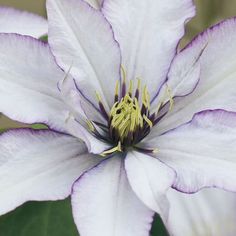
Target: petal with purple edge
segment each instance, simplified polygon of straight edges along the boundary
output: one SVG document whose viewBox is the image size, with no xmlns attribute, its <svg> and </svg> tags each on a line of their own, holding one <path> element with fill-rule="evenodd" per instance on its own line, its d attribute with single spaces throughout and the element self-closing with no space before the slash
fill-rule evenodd
<svg viewBox="0 0 236 236">
<path fill-rule="evenodd" d="M 198 113 L 194 117 L 191 122 L 189 122 L 148 141 L 147 145 L 158 147 L 159 152 L 155 155 L 158 158 L 176 171 L 177 176 L 173 187 L 181 191 L 189 193 L 195 192 L 204 187 L 217 187 L 232 191 L 236 191 L 236 113 L 231 112 L 227 112 L 223 110 L 210 110 Z"/>
<path fill-rule="evenodd" d="M 171 91 L 171 95 L 174 97 L 180 97 L 185 96 L 193 92 L 194 90 L 197 86 L 199 82 L 200 76 L 200 64 L 199 60 L 201 56 L 202 55 L 196 55 L 196 57 L 194 57 L 192 61 L 189 61 L 185 55 L 183 54 L 178 54 L 172 64 L 172 66 L 168 75 L 168 78 L 167 85 Z M 181 59 L 179 58 L 182 57 Z"/>
<path fill-rule="evenodd" d="M 200 79 L 200 60 L 205 50 L 206 45 L 200 51 L 195 52 L 196 54 L 189 58 L 189 51 L 184 51 L 176 55 L 172 62 L 170 70 L 168 74 L 168 78 L 161 88 L 160 92 L 157 97 L 156 102 L 153 102 L 151 108 L 155 110 L 160 103 L 165 104 L 171 99 L 175 99 L 179 97 L 183 97 L 193 93 L 199 83 Z"/>
<path fill-rule="evenodd" d="M 167 195 L 170 203 L 170 211 L 168 223 L 167 222 L 166 226 L 172 236 L 181 236 L 185 235 L 190 236 L 204 236 L 208 235 L 217 236 L 236 236 L 236 210 L 236 194 L 218 189 L 205 189 L 195 194 L 186 194 L 178 192 L 174 190 L 169 190 Z"/>
<path fill-rule="evenodd" d="M 206 31 L 200 35 L 188 46 L 181 52 L 177 59 L 183 60 L 187 62 L 191 61 L 200 53 L 203 48 L 205 48 L 199 60 L 201 69 L 199 83 L 194 91 L 194 92 L 183 98 L 176 100 L 173 108 L 151 133 L 153 137 L 168 130 L 176 127 L 190 120 L 194 114 L 202 110 L 211 109 L 223 109 L 231 111 L 236 111 L 236 95 L 235 91 L 236 83 L 236 62 L 235 58 L 236 50 L 236 30 L 235 32 L 236 24 L 236 19 L 231 19 L 223 22 Z M 176 62 L 180 64 L 182 62 Z"/>
<path fill-rule="evenodd" d="M 108 102 L 111 107 L 113 105 L 115 84 L 120 77 L 120 52 L 118 44 L 114 39 L 113 33 L 110 25 L 100 11 L 95 9 L 85 2 L 81 0 L 47 0 L 47 10 L 49 21 L 49 43 L 59 65 L 66 71 L 71 68 L 70 72 L 77 81 L 81 89 L 86 91 L 83 87 L 82 83 L 91 85 L 94 91 L 99 92 L 103 98 L 104 102 Z"/>
<path fill-rule="evenodd" d="M 58 87 L 61 93 L 63 99 L 70 109 L 71 113 L 79 120 L 81 118 L 95 121 L 106 124 L 107 122 L 102 115 L 101 110 L 100 112 L 99 107 L 94 105 L 90 99 L 89 101 L 87 94 L 92 94 L 90 93 L 94 92 L 91 87 L 87 87 L 85 97 L 81 92 L 77 84 L 73 78 L 72 79 L 70 75 L 68 75 L 64 78 L 58 83 Z"/>
<path fill-rule="evenodd" d="M 98 127 L 95 128 L 96 125 L 91 121 L 95 121 L 105 126 L 107 122 L 99 111 L 97 107 L 93 106 L 93 104 L 84 97 L 77 88 L 77 86 L 74 82 L 73 78 L 68 75 L 63 80 L 58 83 L 58 87 L 61 93 L 62 97 L 64 101 L 68 106 L 70 112 L 65 120 L 65 126 L 67 131 L 74 136 L 77 137 L 85 142 L 87 146 L 90 153 L 99 154 L 106 150 L 111 148 L 112 146 L 106 142 L 100 134 L 105 134 L 102 136 L 108 136 Z M 92 123 L 94 130 L 90 130 L 92 127 L 88 125 Z M 91 92 L 91 88 L 88 88 L 87 92 Z M 97 138 L 94 133 L 96 130 Z"/>
<path fill-rule="evenodd" d="M 38 38 L 48 33 L 48 25 L 46 19 L 42 17 L 25 11 L 21 11 L 13 8 L 7 7 L 0 7 L 0 33 L 16 33 L 24 35 L 32 36 L 33 37 Z"/>
<path fill-rule="evenodd" d="M 173 184 L 175 177 L 175 172 L 170 168 L 155 158 L 142 153 L 136 152 L 134 151 L 127 154 L 125 161 L 125 167 L 127 174 L 128 179 L 131 186 L 134 191 L 137 195 L 149 208 L 165 217 L 163 219 L 169 218 L 168 217 L 169 210 L 168 206 L 168 202 L 165 195 L 167 190 Z"/>
<path fill-rule="evenodd" d="M 126 175 L 123 165 L 123 159 L 117 156 L 106 160 L 101 163 L 101 164 L 84 174 L 73 186 L 72 200 L 72 204 L 74 219 L 81 236 L 88 236 L 101 235 L 106 236 L 117 235 L 128 236 L 132 235 L 139 236 L 148 236 L 151 225 L 153 214 L 153 212 L 143 205 L 143 204 L 136 196 L 130 187 Z"/>
<path fill-rule="evenodd" d="M 100 159 L 93 155 L 87 153 L 86 147 L 75 138 L 50 131 L 35 131 L 27 129 L 19 129 L 6 132 L 0 136 L 0 203 L 0 214 L 6 213 L 27 201 L 32 200 L 44 201 L 45 200 L 58 200 L 66 198 L 70 195 L 73 182 L 85 171 L 98 163 Z"/>
<path fill-rule="evenodd" d="M 88 125 L 84 122 L 85 123 L 84 126 L 80 123 L 71 115 L 66 121 L 67 129 L 72 135 L 84 141 L 87 147 L 89 152 L 92 153 L 96 154 L 100 154 L 106 150 L 112 148 L 112 145 L 100 139 L 92 134 L 88 129 Z"/>
<path fill-rule="evenodd" d="M 195 12 L 192 0 L 177 0 L 173 1 L 151 0 L 105 0 L 103 4 L 102 10 L 105 16 L 111 24 L 115 34 L 115 37 L 120 44 L 122 55 L 122 63 L 127 73 L 127 79 L 135 79 L 138 77 L 142 79 L 143 83 L 147 85 L 153 99 L 159 90 L 161 85 L 165 80 L 171 62 L 176 52 L 177 45 L 180 39 L 184 34 L 184 25 L 187 20 L 194 16 Z"/>
<path fill-rule="evenodd" d="M 47 45 L 31 37 L 12 34 L 0 34 L 0 111 L 12 119 L 25 123 L 46 123 L 52 128 L 62 131 L 65 131 L 64 126 L 64 122 L 67 112 L 66 107 L 60 96 L 60 94 L 57 88 L 57 82 L 64 77 L 64 73 L 59 69 L 54 60 Z"/>
</svg>

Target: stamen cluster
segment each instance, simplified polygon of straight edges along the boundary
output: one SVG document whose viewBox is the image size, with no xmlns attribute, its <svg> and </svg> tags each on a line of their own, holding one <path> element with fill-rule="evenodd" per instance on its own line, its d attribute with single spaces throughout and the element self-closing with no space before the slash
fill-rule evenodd
<svg viewBox="0 0 236 236">
<path fill-rule="evenodd" d="M 114 147 L 101 153 L 102 156 L 110 155 L 116 152 L 121 152 L 126 150 L 127 148 L 132 147 L 145 152 L 155 152 L 156 148 L 148 150 L 138 147 L 137 144 L 148 135 L 152 127 L 158 123 L 167 113 L 173 107 L 173 99 L 169 88 L 167 85 L 166 90 L 167 100 L 161 100 L 156 110 L 152 114 L 150 110 L 150 96 L 147 89 L 147 86 L 141 86 L 141 79 L 136 79 L 136 89 L 133 88 L 134 81 L 131 79 L 127 85 L 125 71 L 121 67 L 123 82 L 117 81 L 115 88 L 114 103 L 109 113 L 107 112 L 100 96 L 97 92 L 97 97 L 99 106 L 99 110 L 107 122 L 107 124 L 102 124 L 98 122 L 87 120 L 88 127 L 91 133 L 99 139 L 109 143 Z M 165 106 L 169 104 L 169 109 Z"/>
<path fill-rule="evenodd" d="M 111 138 L 115 143 L 120 142 L 124 146 L 128 146 L 133 145 L 140 141 L 150 130 L 152 126 L 152 122 L 149 118 L 150 108 L 150 97 L 147 91 L 147 87 L 144 87 L 141 100 L 142 100 L 141 107 L 139 103 L 140 85 L 140 80 L 138 80 L 138 85 L 134 97 L 132 97 L 133 87 L 133 81 L 129 81 L 129 90 L 126 94 L 126 86 L 125 81 L 123 81 L 122 88 L 122 96 L 120 100 L 115 98 L 115 102 L 110 112 L 109 117 L 109 133 Z M 118 93 L 118 91 L 115 92 Z"/>
</svg>

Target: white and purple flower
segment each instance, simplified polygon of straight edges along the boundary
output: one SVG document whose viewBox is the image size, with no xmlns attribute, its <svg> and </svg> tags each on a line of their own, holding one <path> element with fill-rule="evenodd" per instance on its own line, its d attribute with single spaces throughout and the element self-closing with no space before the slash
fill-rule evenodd
<svg viewBox="0 0 236 236">
<path fill-rule="evenodd" d="M 177 46 L 184 33 L 184 24 L 196 13 L 191 0 L 162 1 L 158 0 L 105 0 L 101 2 L 77 0 L 47 0 L 47 7 L 49 30 L 48 34 L 49 46 L 31 37 L 0 33 L 0 111 L 15 120 L 27 123 L 44 123 L 48 125 L 48 130 L 35 131 L 28 129 L 11 130 L 0 136 L 0 214 L 6 213 L 28 200 L 54 200 L 63 199 L 71 195 L 74 219 L 81 236 L 148 236 L 155 211 L 160 215 L 172 235 L 235 235 L 236 229 L 235 224 L 229 224 L 236 219 L 236 214 L 232 210 L 236 203 L 235 195 L 218 190 L 203 190 L 195 195 L 187 195 L 208 187 L 216 187 L 231 191 L 236 191 L 236 58 L 236 23 L 234 19 L 228 20 L 203 33 L 178 54 Z M 212 209 L 220 216 L 216 217 L 208 208 L 203 199 L 213 195 L 216 209 Z M 224 231 L 214 228 L 214 224 L 222 221 L 222 212 L 228 215 Z M 195 215 L 185 216 L 180 207 L 183 202 Z M 209 223 L 204 229 L 191 227 L 193 224 L 199 225 L 198 219 L 203 219 Z M 223 197 L 227 201 L 228 209 L 217 206 Z M 200 211 L 188 202 L 196 203 L 201 202 L 204 207 Z"/>
<path fill-rule="evenodd" d="M 25 11 L 21 11 L 13 8 L 7 7 L 0 7 L 0 33 L 18 33 L 18 34 L 31 36 L 36 38 L 40 38 L 42 36 L 46 35 L 48 31 L 48 27 L 47 20 L 44 18 L 40 16 Z"/>
</svg>

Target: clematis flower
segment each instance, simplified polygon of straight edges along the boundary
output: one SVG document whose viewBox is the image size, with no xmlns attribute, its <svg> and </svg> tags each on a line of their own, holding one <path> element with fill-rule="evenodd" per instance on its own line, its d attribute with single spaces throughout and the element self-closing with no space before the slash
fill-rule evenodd
<svg viewBox="0 0 236 236">
<path fill-rule="evenodd" d="M 0 7 L 0 32 L 3 33 L 16 33 L 24 35 L 33 36 L 31 37 L 39 38 L 44 35 L 47 34 L 48 29 L 47 20 L 42 17 L 35 14 L 24 11 L 21 11 L 13 8 L 7 7 Z"/>
<path fill-rule="evenodd" d="M 184 24 L 196 13 L 191 0 L 158 1 L 105 0 L 101 3 L 91 1 L 87 2 L 80 0 L 47 0 L 47 9 L 49 24 L 49 46 L 31 37 L 0 33 L 0 111 L 13 119 L 26 123 L 44 123 L 48 125 L 48 130 L 35 131 L 28 129 L 13 130 L 0 135 L 0 214 L 6 213 L 28 200 L 56 200 L 63 199 L 71 195 L 74 219 L 81 236 L 99 235 L 108 236 L 148 236 L 155 211 L 159 213 L 172 236 L 186 232 L 186 236 L 198 233 L 220 233 L 212 225 L 220 219 L 207 210 L 206 204 L 200 199 L 214 195 L 227 200 L 228 209 L 218 208 L 217 214 L 230 211 L 229 220 L 233 222 L 236 216 L 231 210 L 235 203 L 234 194 L 226 193 L 221 190 L 203 190 L 195 195 L 189 195 L 207 187 L 216 187 L 231 191 L 236 191 L 236 128 L 235 57 L 236 23 L 234 19 L 226 21 L 208 30 L 198 37 L 182 51 L 177 53 L 178 43 L 184 33 Z M 189 212 L 196 211 L 190 203 L 203 202 L 201 212 L 187 219 L 181 209 L 182 202 L 191 208 Z M 197 219 L 205 219 L 209 224 L 207 228 L 195 229 L 192 224 L 203 225 Z M 235 227 L 227 227 L 230 236 L 235 234 Z M 180 225 L 179 215 L 185 220 L 184 225 Z"/>
</svg>

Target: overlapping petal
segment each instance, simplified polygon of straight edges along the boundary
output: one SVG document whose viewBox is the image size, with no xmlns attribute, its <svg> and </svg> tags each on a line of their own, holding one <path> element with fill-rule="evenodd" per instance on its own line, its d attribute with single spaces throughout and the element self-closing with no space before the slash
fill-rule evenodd
<svg viewBox="0 0 236 236">
<path fill-rule="evenodd" d="M 100 159 L 87 153 L 86 147 L 75 138 L 50 131 L 35 131 L 23 129 L 6 132 L 0 136 L 0 214 L 3 214 L 17 207 L 26 201 L 33 200 L 56 200 L 63 199 L 70 195 L 73 182 L 86 170 L 92 167 L 98 163 Z"/>
<path fill-rule="evenodd" d="M 77 137 L 82 140 L 84 141 L 87 146 L 89 152 L 92 153 L 96 154 L 100 154 L 106 150 L 112 148 L 112 144 L 110 144 L 101 140 L 90 132 L 89 132 L 87 123 L 86 125 L 85 123 L 84 126 L 77 121 L 75 117 L 71 116 L 66 120 L 66 126 L 69 133 L 75 137 Z"/>
<path fill-rule="evenodd" d="M 24 35 L 32 36 L 33 37 L 38 38 L 46 34 L 47 34 L 48 29 L 48 25 L 46 19 L 40 16 L 24 11 L 17 10 L 9 7 L 0 7 L 0 33 L 16 33 Z"/>
<path fill-rule="evenodd" d="M 37 40 L 27 36 L 21 36 L 14 34 L 0 34 L 0 111 L 11 118 L 18 121 L 26 123 L 45 123 L 58 130 L 64 130 L 64 122 L 68 113 L 65 105 L 61 98 L 59 91 L 57 88 L 57 82 L 65 76 L 63 72 L 59 69 L 54 60 L 47 45 Z"/>
<path fill-rule="evenodd" d="M 131 80 L 141 76 L 143 83 L 147 84 L 149 90 L 152 95 L 152 98 L 155 97 L 161 85 L 166 78 L 166 75 L 172 60 L 176 52 L 177 45 L 184 32 L 184 23 L 194 15 L 194 8 L 191 0 L 164 1 L 160 0 L 148 0 L 144 1 L 140 0 L 104 0 L 102 11 L 111 24 L 115 34 L 115 37 L 118 41 L 120 45 L 122 54 L 122 63 L 127 73 L 127 78 Z"/>
<path fill-rule="evenodd" d="M 93 88 L 95 98 L 95 91 L 99 92 L 105 98 L 111 107 L 114 97 L 115 82 L 119 79 L 120 73 L 120 51 L 117 42 L 115 41 L 111 27 L 100 11 L 95 9 L 85 2 L 81 0 L 47 0 L 47 9 L 49 21 L 49 42 L 53 52 L 59 65 L 66 71 L 67 71 L 71 68 L 70 72 L 77 81 L 81 89 L 85 93 L 83 86 L 84 84 Z"/>
<path fill-rule="evenodd" d="M 204 236 L 209 235 L 220 236 L 225 235 L 230 236 L 234 236 L 236 231 L 236 210 L 236 197 L 235 193 L 227 192 L 217 189 L 205 189 L 195 194 L 185 194 L 172 190 L 168 190 L 168 197 L 170 204 L 170 212 L 167 227 L 169 231 L 171 236 L 181 236 L 185 235 L 190 236 Z"/>
<path fill-rule="evenodd" d="M 201 67 L 200 60 L 204 52 L 207 45 L 203 46 L 202 50 L 198 50 L 189 58 L 189 51 L 185 50 L 180 53 L 173 59 L 167 80 L 162 86 L 157 98 L 155 102 L 153 102 L 151 108 L 155 111 L 160 103 L 165 104 L 171 99 L 179 99 L 190 94 L 195 90 L 198 85 L 200 81 L 200 77 Z"/>
<path fill-rule="evenodd" d="M 137 195 L 149 208 L 165 217 L 164 219 L 168 218 L 169 209 L 168 207 L 169 205 L 165 195 L 169 187 L 173 184 L 175 177 L 175 172 L 170 168 L 164 164 L 159 161 L 159 160 L 147 155 L 134 151 L 127 154 L 125 161 L 125 167 L 127 174 L 127 176 L 132 188 Z"/>
<path fill-rule="evenodd" d="M 58 88 L 64 101 L 68 106 L 70 108 L 70 112 L 78 119 L 84 118 L 82 119 L 87 119 L 99 122 L 103 124 L 107 122 L 102 115 L 102 114 L 99 107 L 99 102 L 97 101 L 95 105 L 89 98 L 88 94 L 91 94 L 90 95 L 95 92 L 94 91 L 92 87 L 86 86 L 86 92 L 84 95 L 81 91 L 77 82 L 68 74 L 58 83 Z"/>
<path fill-rule="evenodd" d="M 83 0 L 85 1 L 90 4 L 90 5 L 96 9 L 100 9 L 102 5 L 104 0 Z"/>
<path fill-rule="evenodd" d="M 143 204 L 136 196 L 130 187 L 126 175 L 122 158 L 118 157 L 107 159 L 99 165 L 81 176 L 75 184 L 73 188 L 72 201 L 73 215 L 81 236 L 88 236 L 101 235 L 106 236 L 117 235 L 128 236 L 132 235 L 141 236 L 148 236 L 152 220 L 153 212 L 143 205 Z"/>
<path fill-rule="evenodd" d="M 159 159 L 174 169 L 177 173 L 177 177 L 172 187 L 184 192 L 195 192 L 204 187 L 211 186 L 222 188 L 231 191 L 236 191 L 236 113 L 231 112 L 227 112 L 223 110 L 214 110 L 212 111 L 205 111 L 195 115 L 192 121 L 178 127 L 148 142 L 148 145 L 157 147 L 159 151 L 156 155 Z"/>
<path fill-rule="evenodd" d="M 235 61 L 236 47 L 235 43 L 236 37 L 236 19 L 230 19 L 215 26 L 211 29 L 208 30 L 199 36 L 185 49 L 178 56 L 176 63 L 182 65 L 183 73 L 191 68 L 191 61 L 204 49 L 202 54 L 199 59 L 201 70 L 199 83 L 194 92 L 187 96 L 176 100 L 172 111 L 159 123 L 157 128 L 154 128 L 151 136 L 154 136 L 177 126 L 191 120 L 194 114 L 202 110 L 211 109 L 223 109 L 231 111 L 236 111 L 236 94 L 235 92 L 236 82 L 235 78 L 236 74 L 236 59 Z M 175 66 L 171 73 L 175 73 L 174 69 L 177 69 L 176 74 L 181 74 L 180 68 Z M 170 89 L 175 90 L 175 86 Z M 179 78 L 181 81 L 181 76 Z"/>
</svg>

